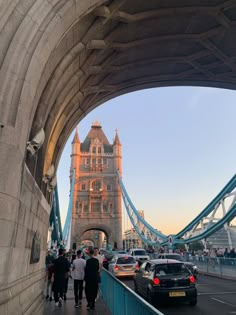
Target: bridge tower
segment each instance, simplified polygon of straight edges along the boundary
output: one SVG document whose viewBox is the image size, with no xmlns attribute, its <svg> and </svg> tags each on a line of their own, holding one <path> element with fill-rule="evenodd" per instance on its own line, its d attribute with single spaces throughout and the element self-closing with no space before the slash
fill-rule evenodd
<svg viewBox="0 0 236 315">
<path fill-rule="evenodd" d="M 80 143 L 77 129 L 72 144 L 71 167 L 71 172 L 75 167 L 76 171 L 72 217 L 71 240 L 71 246 L 76 249 L 82 242 L 84 233 L 90 231 L 99 231 L 104 232 L 109 243 L 120 248 L 122 247 L 122 198 L 116 175 L 117 168 L 122 174 L 122 146 L 117 131 L 113 142 L 111 145 L 103 131 L 100 123 L 97 121 L 92 124 L 91 128 L 84 141 Z"/>
</svg>

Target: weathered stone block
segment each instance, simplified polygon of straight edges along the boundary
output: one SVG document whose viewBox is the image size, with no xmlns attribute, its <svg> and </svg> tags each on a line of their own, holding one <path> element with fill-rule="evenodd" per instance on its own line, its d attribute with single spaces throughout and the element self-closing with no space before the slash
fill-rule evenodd
<svg viewBox="0 0 236 315">
<path fill-rule="evenodd" d="M 16 238 L 15 243 L 15 247 L 20 248 L 21 248 L 25 249 L 26 243 L 27 228 L 25 226 L 19 225 L 18 224 Z"/>
<path fill-rule="evenodd" d="M 9 144 L 4 143 L 0 143 L 1 150 L 0 159 L 0 192 L 16 197 L 19 195 L 20 184 L 21 180 L 21 172 L 22 160 L 23 158 L 16 147 Z"/>
<path fill-rule="evenodd" d="M 5 194 L 0 193 L 0 219 L 3 219 L 14 222 L 17 222 L 18 217 L 19 201 L 13 197 L 10 196 Z"/>
<path fill-rule="evenodd" d="M 12 248 L 8 247 L 0 247 L 1 256 L 0 261 L 0 288 L 4 286 L 7 283 L 9 274 L 8 265 L 9 265 L 9 261 L 11 261 L 11 258 Z M 0 292 L 0 305 L 1 303 L 1 299 L 5 298 L 1 295 L 1 290 Z"/>
<path fill-rule="evenodd" d="M 0 219 L 0 247 L 2 246 L 7 247 L 11 247 L 15 240 L 17 224 L 15 222 L 9 221 L 2 219 Z"/>
</svg>

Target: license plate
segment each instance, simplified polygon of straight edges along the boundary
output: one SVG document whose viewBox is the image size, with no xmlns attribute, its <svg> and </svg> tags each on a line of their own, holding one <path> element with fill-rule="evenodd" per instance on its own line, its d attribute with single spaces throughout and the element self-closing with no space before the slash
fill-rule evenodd
<svg viewBox="0 0 236 315">
<path fill-rule="evenodd" d="M 169 292 L 169 297 L 181 297 L 186 296 L 186 293 L 181 291 L 177 291 L 179 292 Z"/>
<path fill-rule="evenodd" d="M 132 265 L 126 265 L 128 266 L 123 266 L 124 269 L 132 269 Z"/>
</svg>

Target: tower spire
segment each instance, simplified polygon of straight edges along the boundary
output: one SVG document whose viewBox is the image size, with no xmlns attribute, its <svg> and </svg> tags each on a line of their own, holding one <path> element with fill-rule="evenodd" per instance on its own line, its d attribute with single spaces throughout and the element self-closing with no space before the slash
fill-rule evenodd
<svg viewBox="0 0 236 315">
<path fill-rule="evenodd" d="M 72 142 L 72 144 L 76 143 L 80 143 L 80 141 L 78 133 L 78 128 L 76 125 L 76 128 L 74 138 Z"/>
<path fill-rule="evenodd" d="M 118 134 L 118 129 L 115 129 L 116 133 L 115 138 L 113 144 L 114 145 L 121 145 L 121 144 Z"/>
</svg>

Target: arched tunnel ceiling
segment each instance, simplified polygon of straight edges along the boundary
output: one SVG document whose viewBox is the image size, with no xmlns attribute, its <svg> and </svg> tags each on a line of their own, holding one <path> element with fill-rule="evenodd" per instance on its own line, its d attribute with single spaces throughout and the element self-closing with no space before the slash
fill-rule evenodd
<svg viewBox="0 0 236 315">
<path fill-rule="evenodd" d="M 23 78 L 19 89 L 15 91 L 11 100 L 26 91 L 27 75 L 32 79 L 31 83 L 36 85 L 30 116 L 32 123 L 31 136 L 41 127 L 45 128 L 47 141 L 41 154 L 41 170 L 47 168 L 53 162 L 57 164 L 64 145 L 75 125 L 93 109 L 104 102 L 118 95 L 128 92 L 150 87 L 185 85 L 208 86 L 235 89 L 236 77 L 236 1 L 210 0 L 111 0 L 107 1 L 89 0 L 75 0 L 31 1 L 11 1 L 5 12 L 16 3 L 22 19 L 15 19 L 14 26 L 15 32 L 3 48 L 0 61 L 6 64 L 10 41 L 14 39 L 24 26 L 28 32 L 21 35 L 23 48 L 31 35 L 31 43 L 24 57 L 20 59 L 16 71 Z M 37 20 L 39 32 L 35 33 L 35 39 L 30 32 L 30 20 L 22 17 L 32 17 L 40 15 L 45 17 Z M 41 47 L 40 44 L 45 33 L 48 37 L 47 44 Z M 8 121 L 14 121 L 14 116 L 9 114 Z M 46 57 L 42 63 L 40 58 L 44 53 Z"/>
</svg>

